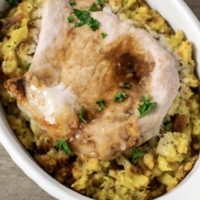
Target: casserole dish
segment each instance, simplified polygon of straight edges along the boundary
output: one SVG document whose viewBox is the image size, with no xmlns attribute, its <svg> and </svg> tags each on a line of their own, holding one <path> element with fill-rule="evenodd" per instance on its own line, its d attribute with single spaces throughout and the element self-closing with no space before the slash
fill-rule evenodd
<svg viewBox="0 0 200 200">
<path fill-rule="evenodd" d="M 0 123 L 1 129 L 1 134 L 0 139 L 3 145 L 7 150 L 15 162 L 19 165 L 22 170 L 38 184 L 49 193 L 53 196 L 59 199 L 88 199 L 84 197 L 75 193 L 61 185 L 51 178 L 36 165 L 33 160 L 29 157 L 15 138 L 6 121 L 2 109 L 1 111 L 1 119 Z M 199 43 L 198 35 L 200 34 L 200 30 L 199 28 L 198 21 L 187 7 L 182 1 L 170 1 L 163 3 L 159 3 L 154 0 L 148 1 L 148 2 L 152 7 L 156 9 L 167 19 L 174 29 L 182 29 L 186 34 L 189 40 L 195 44 Z M 172 199 L 174 198 L 187 199 L 190 197 L 193 199 L 199 199 L 198 192 L 198 173 L 199 175 L 198 167 L 199 163 L 198 161 L 193 170 L 187 178 L 172 192 L 160 198 L 161 199 Z M 200 47 L 196 46 L 196 58 L 200 57 L 199 56 Z M 193 192 L 192 197 L 190 193 L 191 187 Z"/>
</svg>

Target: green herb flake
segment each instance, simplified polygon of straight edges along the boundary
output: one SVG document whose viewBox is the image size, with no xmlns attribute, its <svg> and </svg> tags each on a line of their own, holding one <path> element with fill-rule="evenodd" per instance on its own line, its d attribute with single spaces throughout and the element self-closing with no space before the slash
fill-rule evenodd
<svg viewBox="0 0 200 200">
<path fill-rule="evenodd" d="M 102 7 L 104 7 L 106 2 L 105 0 L 97 0 L 99 5 Z"/>
<path fill-rule="evenodd" d="M 77 18 L 80 21 L 75 23 L 75 27 L 79 27 L 84 25 L 88 25 L 93 31 L 95 31 L 100 28 L 100 24 L 101 25 L 99 21 L 95 19 L 90 16 L 90 12 L 86 10 L 81 10 L 75 9 L 74 8 L 73 13 Z"/>
<path fill-rule="evenodd" d="M 163 126 L 164 127 L 164 131 L 168 132 L 172 132 L 172 122 L 170 121 L 166 122 L 165 122 Z"/>
<path fill-rule="evenodd" d="M 75 25 L 75 27 L 80 27 L 84 25 L 81 23 L 76 22 Z"/>
<path fill-rule="evenodd" d="M 75 19 L 73 16 L 69 16 L 67 20 L 68 20 L 68 23 L 74 23 Z"/>
<path fill-rule="evenodd" d="M 135 164 L 145 155 L 145 152 L 142 150 L 138 149 L 134 149 L 132 152 L 132 163 Z"/>
<path fill-rule="evenodd" d="M 148 96 L 143 96 L 141 99 L 141 104 L 139 106 L 138 110 L 140 114 L 140 118 L 144 117 L 156 108 L 157 104 L 156 102 L 152 102 L 150 97 Z"/>
<path fill-rule="evenodd" d="M 131 87 L 131 85 L 127 82 L 121 82 L 120 85 L 120 87 L 126 89 L 130 89 Z"/>
<path fill-rule="evenodd" d="M 127 99 L 128 98 L 128 94 L 124 92 L 118 92 L 115 97 L 114 100 L 114 102 L 119 103 L 120 103 Z"/>
<path fill-rule="evenodd" d="M 76 1 L 74 0 L 70 0 L 69 2 L 70 6 L 76 6 Z"/>
<path fill-rule="evenodd" d="M 81 123 L 85 123 L 86 124 L 87 123 L 86 116 L 86 111 L 84 107 L 82 106 L 79 113 L 79 119 Z"/>
<path fill-rule="evenodd" d="M 97 101 L 96 100 L 97 109 L 100 113 L 101 112 L 104 110 L 106 104 L 105 100 L 101 99 Z"/>
<path fill-rule="evenodd" d="M 85 10 L 73 9 L 73 13 L 79 20 L 84 22 L 85 24 L 90 17 L 90 15 L 89 11 Z"/>
<path fill-rule="evenodd" d="M 102 39 L 105 39 L 107 36 L 107 34 L 103 32 L 101 34 Z"/>
<path fill-rule="evenodd" d="M 6 0 L 11 7 L 17 6 L 20 2 L 19 0 Z"/>
<path fill-rule="evenodd" d="M 93 3 L 90 8 L 89 11 L 95 12 L 100 10 L 98 4 L 97 3 Z"/>
<path fill-rule="evenodd" d="M 68 156 L 72 156 L 73 154 L 73 153 L 68 144 L 66 140 L 62 139 L 58 139 L 60 140 L 57 140 L 56 145 L 56 147 L 60 150 L 65 152 Z"/>
<path fill-rule="evenodd" d="M 100 22 L 98 20 L 91 18 L 90 22 L 88 24 L 90 28 L 94 31 L 98 30 L 100 26 Z"/>
<path fill-rule="evenodd" d="M 105 5 L 105 0 L 97 0 L 98 4 L 97 3 L 93 3 L 90 8 L 89 11 L 95 12 L 98 11 L 102 10 Z"/>
</svg>

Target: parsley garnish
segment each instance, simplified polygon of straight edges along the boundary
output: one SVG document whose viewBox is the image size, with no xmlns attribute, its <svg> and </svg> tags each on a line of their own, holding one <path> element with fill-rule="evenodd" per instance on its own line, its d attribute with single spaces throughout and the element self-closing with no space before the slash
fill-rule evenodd
<svg viewBox="0 0 200 200">
<path fill-rule="evenodd" d="M 102 39 L 105 39 L 107 36 L 107 34 L 103 32 L 101 34 Z"/>
<path fill-rule="evenodd" d="M 121 82 L 120 85 L 121 88 L 130 89 L 131 87 L 131 85 L 127 82 Z"/>
<path fill-rule="evenodd" d="M 84 25 L 88 25 L 93 31 L 97 31 L 95 30 L 99 29 L 100 25 L 100 22 L 97 20 L 91 17 L 90 12 L 86 10 L 84 10 L 74 9 L 73 12 L 74 15 L 76 16 L 77 20 L 75 23 L 75 27 L 80 27 Z"/>
<path fill-rule="evenodd" d="M 89 11 L 85 10 L 73 9 L 73 13 L 77 18 L 77 19 L 81 21 L 79 23 L 83 25 L 88 23 L 90 19 L 90 15 Z"/>
<path fill-rule="evenodd" d="M 57 139 L 56 146 L 59 150 L 60 150 L 65 152 L 68 156 L 72 156 L 73 154 L 73 153 L 68 144 L 66 140 L 62 139 L 58 140 Z"/>
<path fill-rule="evenodd" d="M 100 113 L 101 112 L 104 110 L 106 104 L 105 100 L 101 99 L 97 101 L 96 100 L 97 109 Z"/>
<path fill-rule="evenodd" d="M 76 5 L 76 1 L 74 0 L 70 0 L 69 3 L 71 6 L 75 6 Z"/>
<path fill-rule="evenodd" d="M 105 4 L 105 0 L 97 0 L 98 4 L 97 3 L 93 3 L 90 8 L 89 11 L 95 12 L 98 11 L 102 10 Z"/>
<path fill-rule="evenodd" d="M 149 113 L 156 108 L 157 103 L 156 102 L 152 102 L 149 96 L 143 96 L 141 99 L 141 104 L 140 104 L 138 109 L 140 114 L 140 118 L 144 117 Z"/>
<path fill-rule="evenodd" d="M 75 20 L 76 19 L 72 16 L 69 16 L 68 19 L 68 23 L 73 23 Z"/>
<path fill-rule="evenodd" d="M 86 116 L 86 111 L 84 107 L 82 106 L 79 113 L 79 119 L 81 123 L 85 123 L 86 124 L 87 123 Z"/>
<path fill-rule="evenodd" d="M 97 0 L 99 5 L 102 7 L 104 7 L 105 4 L 105 0 Z"/>
<path fill-rule="evenodd" d="M 115 97 L 114 100 L 116 103 L 120 103 L 124 101 L 124 100 L 128 98 L 128 94 L 124 92 L 118 92 Z"/>
<path fill-rule="evenodd" d="M 91 18 L 89 23 L 88 24 L 90 28 L 94 31 L 97 31 L 95 30 L 99 29 L 100 25 L 100 22 L 97 20 L 93 18 Z"/>
<path fill-rule="evenodd" d="M 145 152 L 139 149 L 134 149 L 132 152 L 132 163 L 135 164 L 145 155 Z"/>
<path fill-rule="evenodd" d="M 172 132 L 172 122 L 168 121 L 169 122 L 165 122 L 163 126 L 164 127 L 164 131 L 168 132 Z"/>
<path fill-rule="evenodd" d="M 96 4 L 98 3 L 93 3 L 90 8 L 89 11 L 95 12 L 100 10 L 98 5 Z"/>
<path fill-rule="evenodd" d="M 17 6 L 17 4 L 21 1 L 17 0 L 6 0 L 11 7 Z"/>
</svg>

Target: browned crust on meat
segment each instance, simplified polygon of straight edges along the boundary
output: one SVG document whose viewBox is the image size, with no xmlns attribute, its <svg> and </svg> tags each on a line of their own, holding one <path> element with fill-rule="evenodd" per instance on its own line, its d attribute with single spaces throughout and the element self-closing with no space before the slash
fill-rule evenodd
<svg viewBox="0 0 200 200">
<path fill-rule="evenodd" d="M 114 43 L 109 48 L 111 49 L 107 54 L 108 59 L 113 59 L 113 62 L 115 62 L 117 67 L 116 69 L 118 73 L 119 76 L 120 74 L 120 79 L 125 79 L 123 78 L 129 79 L 134 82 L 138 83 L 143 77 L 147 77 L 152 72 L 155 65 L 154 61 L 151 55 L 144 50 L 133 36 L 127 35 L 123 35 Z M 125 76 L 129 73 L 132 73 L 133 76 L 129 77 Z M 129 44 L 134 44 L 134 47 L 133 45 Z"/>
<path fill-rule="evenodd" d="M 26 95 L 25 86 L 25 79 L 23 78 L 19 78 L 21 79 L 15 79 L 7 80 L 4 84 L 5 88 L 16 95 L 17 99 L 21 100 L 20 101 L 24 99 L 25 99 Z"/>
</svg>

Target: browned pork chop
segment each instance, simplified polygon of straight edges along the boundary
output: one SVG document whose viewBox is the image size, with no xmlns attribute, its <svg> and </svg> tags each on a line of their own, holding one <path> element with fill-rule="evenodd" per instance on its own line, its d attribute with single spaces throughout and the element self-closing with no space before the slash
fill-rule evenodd
<svg viewBox="0 0 200 200">
<path fill-rule="evenodd" d="M 155 136 L 159 131 L 162 121 L 174 99 L 177 94 L 179 86 L 179 79 L 175 61 L 173 57 L 148 33 L 144 30 L 135 28 L 130 21 L 120 21 L 118 17 L 112 13 L 107 5 L 102 11 L 94 12 L 90 15 L 101 23 L 100 28 L 101 29 L 94 31 L 87 25 L 76 27 L 72 24 L 67 23 L 67 19 L 70 15 L 73 9 L 69 4 L 68 0 L 46 0 L 44 5 L 42 19 L 41 29 L 38 46 L 30 69 L 24 77 L 18 80 L 7 80 L 6 87 L 16 95 L 19 108 L 23 111 L 44 130 L 47 131 L 51 138 L 55 141 L 59 138 L 63 138 L 68 139 L 75 153 L 81 155 L 103 159 L 111 159 L 119 155 L 122 151 L 142 143 Z M 141 97 L 147 95 L 151 96 L 153 101 L 157 103 L 156 109 L 141 119 L 138 110 Z M 79 0 L 76 7 L 80 9 L 87 9 L 94 1 L 83 0 Z M 99 100 L 104 100 L 105 107 L 100 113 L 95 102 Z M 116 94 L 122 94 L 122 91 L 125 96 L 121 102 L 114 101 Z M 131 87 L 129 89 L 121 88 L 122 82 L 128 82 Z M 87 119 L 83 119 L 80 112 L 84 108 L 87 112 Z M 103 39 L 101 33 L 106 33 L 107 37 Z"/>
</svg>

